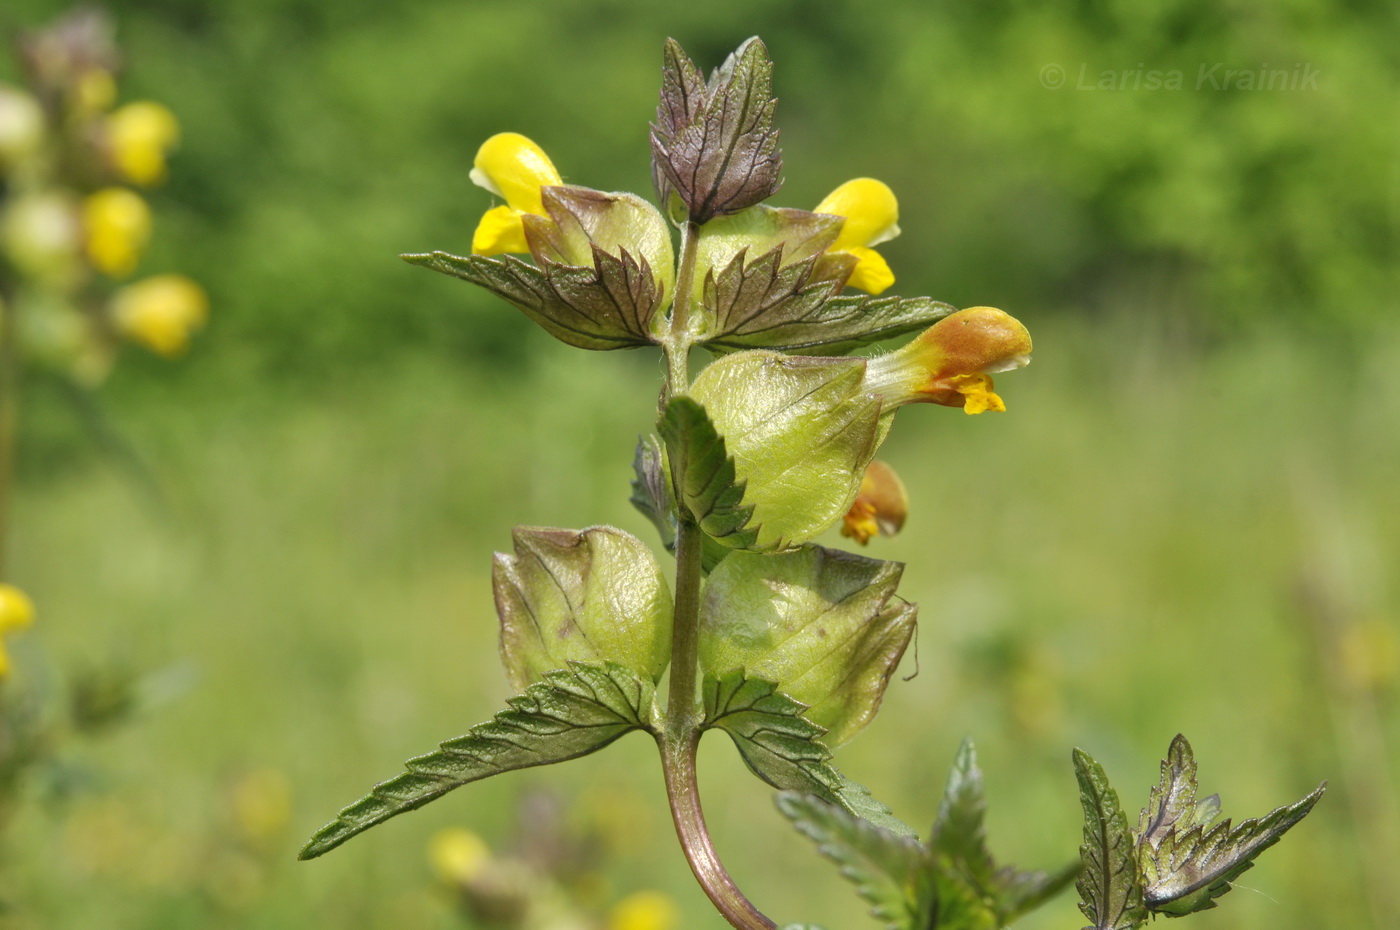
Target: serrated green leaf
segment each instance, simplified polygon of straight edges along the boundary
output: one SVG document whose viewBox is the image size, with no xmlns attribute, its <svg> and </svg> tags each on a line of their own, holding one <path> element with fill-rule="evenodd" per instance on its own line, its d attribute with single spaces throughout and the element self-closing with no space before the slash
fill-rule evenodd
<svg viewBox="0 0 1400 930">
<path fill-rule="evenodd" d="M 1196 765 L 1188 742 L 1179 734 L 1173 741 L 1162 767 L 1162 776 L 1140 818 L 1137 857 L 1143 878 L 1145 903 L 1151 910 L 1175 917 L 1216 906 L 1215 899 L 1229 891 L 1235 878 L 1253 866 L 1255 858 L 1306 816 L 1325 791 L 1325 783 L 1295 804 L 1280 807 L 1261 818 L 1247 820 L 1232 828 L 1230 819 L 1208 826 L 1219 812 L 1219 799 L 1215 795 L 1196 803 Z"/>
<path fill-rule="evenodd" d="M 1080 909 L 1092 923 L 1086 930 L 1132 930 L 1143 925 L 1148 916 L 1133 854 L 1133 843 L 1126 817 L 1102 767 L 1085 752 L 1075 749 L 1073 757 L 1084 815 L 1084 840 L 1080 853 L 1085 868 L 1077 884 L 1081 900 Z"/>
<path fill-rule="evenodd" d="M 819 348 L 824 354 L 839 355 L 876 342 L 924 329 L 957 310 L 953 306 L 924 297 L 905 298 L 852 295 L 813 300 L 791 301 L 772 312 L 755 316 L 730 332 L 715 337 L 706 343 L 708 349 L 766 348 L 786 352 L 805 352 Z"/>
<path fill-rule="evenodd" d="M 887 807 L 874 799 L 866 789 L 842 775 L 830 765 L 831 751 L 820 741 L 825 729 L 803 717 L 804 705 L 781 693 L 773 683 L 746 678 L 741 669 L 719 676 L 706 676 L 703 683 L 705 729 L 720 728 L 730 736 L 750 770 L 759 778 L 777 789 L 815 795 L 898 836 L 915 836 L 915 831 L 892 815 Z"/>
<path fill-rule="evenodd" d="M 539 269 L 511 255 L 500 259 L 476 255 L 463 257 L 440 251 L 401 255 L 402 260 L 474 283 L 505 299 L 552 335 L 571 346 L 593 350 L 610 350 L 652 344 L 650 325 L 665 295 L 644 261 L 640 263 L 625 250 L 616 257 L 594 247 L 595 267 L 578 267 L 545 261 Z"/>
<path fill-rule="evenodd" d="M 783 692 L 808 706 L 803 716 L 829 730 L 824 741 L 834 749 L 859 732 L 877 713 L 887 684 L 912 636 L 916 613 L 914 605 L 892 601 L 904 566 L 809 544 L 794 552 L 775 554 L 735 552 L 708 577 L 701 600 L 699 656 L 702 672 L 717 675 L 739 667 L 754 678 L 776 682 Z"/>
<path fill-rule="evenodd" d="M 999 930 L 1003 925 L 999 920 L 990 900 L 981 892 L 972 886 L 961 873 L 941 867 L 935 874 L 935 884 L 937 900 L 937 920 L 933 926 L 940 930 Z"/>
<path fill-rule="evenodd" d="M 940 925 L 980 927 L 990 918 L 992 927 L 1003 926 L 1047 900 L 1074 880 L 1080 869 L 1078 862 L 1050 875 L 1042 871 L 1021 871 L 1009 866 L 998 867 L 988 848 L 985 827 L 986 804 L 983 780 L 971 739 L 963 741 L 950 771 L 937 818 L 928 843 L 944 874 L 962 887 L 953 889 L 940 882 Z"/>
<path fill-rule="evenodd" d="M 764 550 L 795 548 L 834 525 L 849 509 L 859 489 L 860 479 L 876 448 L 881 400 L 864 393 L 865 359 L 791 356 L 756 350 L 725 356 L 708 365 L 695 379 L 690 396 L 703 405 L 735 465 L 736 480 L 745 483 L 743 502 L 751 508 L 758 539 L 749 548 Z"/>
<path fill-rule="evenodd" d="M 745 483 L 737 480 L 735 463 L 704 407 L 691 397 L 673 397 L 663 412 L 657 429 L 666 443 L 682 501 L 709 537 L 729 547 L 742 548 L 755 545 L 759 528 L 750 526 L 754 509 L 744 503 Z"/>
<path fill-rule="evenodd" d="M 931 869 L 925 849 L 916 839 L 891 833 L 811 795 L 783 792 L 777 796 L 777 806 L 798 830 L 816 843 L 820 852 L 838 866 L 843 876 L 855 885 L 860 896 L 871 905 L 871 913 L 888 930 L 919 930 L 931 926 L 935 903 Z"/>
<path fill-rule="evenodd" d="M 1084 870 L 1081 862 L 1075 861 L 1053 872 L 1036 871 L 1020 871 L 1008 866 L 999 869 L 994 879 L 994 898 L 1000 923 L 1004 925 L 1037 908 L 1074 882 Z"/>
<path fill-rule="evenodd" d="M 367 796 L 341 810 L 335 819 L 316 833 L 298 855 L 300 859 L 315 858 L 385 820 L 420 807 L 463 785 L 508 771 L 566 761 L 596 751 L 634 729 L 654 730 L 653 685 L 613 662 L 599 668 L 575 663 L 567 669 L 553 672 L 508 702 L 509 708 L 490 721 L 473 727 L 467 734 L 442 743 L 439 750 L 407 761 L 407 772 L 377 785 Z"/>
<path fill-rule="evenodd" d="M 990 888 L 995 871 L 994 862 L 987 848 L 985 821 L 986 805 L 982 775 L 977 765 L 975 749 L 970 739 L 965 739 L 960 746 L 949 774 L 935 823 L 930 834 L 929 847 L 935 853 L 945 856 L 966 873 L 974 888 Z"/>
<path fill-rule="evenodd" d="M 1197 768 L 1190 745 L 1182 734 L 1178 734 L 1172 741 L 1166 758 L 1162 763 L 1159 783 L 1150 791 L 1148 805 L 1141 811 L 1136 831 L 1139 849 L 1145 846 L 1155 847 L 1180 824 L 1188 827 L 1199 821 L 1195 797 L 1197 790 Z M 1218 798 L 1214 798 L 1214 814 L 1219 812 Z"/>
</svg>

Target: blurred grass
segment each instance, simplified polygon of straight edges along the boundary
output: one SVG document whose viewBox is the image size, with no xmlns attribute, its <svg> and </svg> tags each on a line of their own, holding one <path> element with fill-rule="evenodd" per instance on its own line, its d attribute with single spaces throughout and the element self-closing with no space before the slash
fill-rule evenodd
<svg viewBox="0 0 1400 930">
<path fill-rule="evenodd" d="M 175 405 L 133 406 L 123 421 L 168 488 L 169 513 L 154 511 L 119 475 L 92 462 L 49 480 L 34 475 L 18 524 L 27 528 L 18 574 L 45 606 L 45 647 L 56 657 L 122 655 L 142 669 L 187 668 L 190 690 L 85 753 L 104 779 L 98 795 L 119 798 L 151 841 L 105 861 L 99 850 L 122 841 L 83 833 L 78 815 L 33 811 L 15 835 L 10 866 L 46 926 L 398 926 L 451 926 L 444 900 L 430 893 L 421 850 L 435 827 L 463 822 L 505 845 L 513 795 L 523 784 L 547 784 L 577 800 L 601 783 L 636 793 L 619 814 L 633 838 L 608 867 L 616 886 L 668 888 L 686 904 L 690 925 L 715 925 L 673 846 L 649 742 L 633 736 L 596 758 L 469 787 L 314 864 L 293 863 L 296 842 L 404 760 L 494 712 L 508 693 L 496 662 L 488 560 L 516 522 L 578 526 L 607 521 L 652 538 L 626 501 L 630 446 L 653 412 L 656 362 L 646 354 L 577 354 L 539 338 L 526 374 L 490 379 L 430 355 L 290 404 L 252 392 L 205 403 L 197 420 Z M 1248 876 L 1226 909 L 1195 918 L 1200 929 L 1366 925 L 1347 790 L 1296 590 L 1305 567 L 1323 560 L 1357 573 L 1346 586 L 1368 594 L 1355 608 L 1393 623 L 1400 595 L 1386 570 L 1400 555 L 1400 513 L 1376 505 L 1392 494 L 1400 377 L 1389 363 L 1397 338 L 1349 355 L 1283 338 L 1198 352 L 1126 321 L 1093 326 L 1031 316 L 1038 360 L 1000 383 L 1012 411 L 974 419 L 935 407 L 904 410 L 885 452 L 909 483 L 915 507 L 906 533 L 869 551 L 909 562 L 903 593 L 923 606 L 919 643 L 871 730 L 841 753 L 846 768 L 915 824 L 930 822 L 953 749 L 964 734 L 978 740 L 992 796 L 992 840 L 1005 857 L 1049 867 L 1075 854 L 1079 820 L 1067 749 L 1080 744 L 1098 756 L 1135 810 L 1173 733 L 1193 739 L 1207 789 L 1222 791 L 1228 814 L 1255 816 L 1331 777 L 1334 789 L 1318 812 Z M 767 792 L 716 738 L 701 759 L 716 839 L 747 890 L 778 918 L 862 926 L 859 904 L 771 809 Z M 222 784 L 249 767 L 285 772 L 296 803 L 264 877 L 229 891 L 219 855 L 198 856 L 228 830 Z M 1066 896 L 1024 927 L 1059 927 L 1076 918 Z"/>
</svg>

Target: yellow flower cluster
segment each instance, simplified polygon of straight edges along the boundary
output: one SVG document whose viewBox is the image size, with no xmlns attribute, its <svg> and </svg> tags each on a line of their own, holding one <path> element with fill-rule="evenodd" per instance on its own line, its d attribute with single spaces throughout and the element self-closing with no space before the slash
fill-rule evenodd
<svg viewBox="0 0 1400 930">
<path fill-rule="evenodd" d="M 473 254 L 489 256 L 506 253 L 529 253 L 523 222 L 524 215 L 544 215 L 541 189 L 564 183 L 551 160 L 535 142 L 520 133 L 506 132 L 489 137 L 478 150 L 470 176 L 474 183 L 507 201 L 486 211 L 473 235 Z M 819 204 L 814 212 L 844 217 L 845 222 L 829 252 L 851 254 L 857 261 L 847 285 L 878 295 L 896 280 L 885 259 L 872 248 L 899 235 L 897 199 L 886 184 L 872 178 L 857 178 L 838 187 Z"/>
</svg>

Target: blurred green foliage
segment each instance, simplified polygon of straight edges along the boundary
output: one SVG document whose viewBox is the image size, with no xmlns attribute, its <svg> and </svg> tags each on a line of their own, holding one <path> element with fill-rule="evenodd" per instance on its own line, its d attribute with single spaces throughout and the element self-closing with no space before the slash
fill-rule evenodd
<svg viewBox="0 0 1400 930">
<path fill-rule="evenodd" d="M 586 355 L 564 349 L 488 295 L 397 261 L 400 251 L 465 250 L 487 198 L 466 176 L 479 141 L 503 128 L 534 136 L 571 182 L 648 192 L 647 135 L 664 35 L 710 66 L 749 34 L 762 34 L 774 55 L 788 180 L 777 202 L 808 207 L 849 176 L 877 175 L 901 195 L 904 236 L 883 247 L 904 293 L 1006 308 L 1037 336 L 1036 364 L 1004 385 L 1010 413 L 995 419 L 906 410 L 887 450 L 915 499 L 908 531 L 869 553 L 909 561 L 905 593 L 923 605 L 917 679 L 893 685 L 883 715 L 841 755 L 842 766 L 917 825 L 929 822 L 958 740 L 974 735 L 987 773 L 993 842 L 1013 860 L 1049 864 L 1074 853 L 1080 824 L 1067 750 L 1085 745 L 1134 796 L 1175 731 L 1191 736 L 1207 785 L 1240 809 L 1262 811 L 1332 776 L 1340 789 L 1251 875 L 1228 907 L 1193 919 L 1196 930 L 1373 926 L 1364 857 L 1394 838 L 1394 779 L 1366 760 L 1397 748 L 1396 683 L 1381 676 L 1372 705 L 1326 676 L 1313 587 L 1347 625 L 1400 623 L 1400 528 L 1393 500 L 1400 390 L 1395 373 L 1400 59 L 1396 6 L 1384 0 L 933 4 L 714 0 L 710 4 L 135 0 L 114 6 L 128 64 L 123 93 L 166 101 L 184 124 L 143 273 L 179 268 L 208 286 L 214 316 L 182 365 L 132 354 L 103 393 L 163 493 L 156 504 L 98 461 L 56 393 L 37 383 L 29 399 L 16 573 L 40 604 L 46 649 L 67 662 L 115 653 L 182 684 L 175 699 L 89 751 L 105 792 L 62 814 L 31 808 L 0 871 L 20 927 L 454 927 L 451 903 L 430 892 L 420 852 L 427 834 L 456 818 L 503 844 L 514 791 L 534 778 L 602 807 L 628 828 L 610 872 L 618 888 L 665 887 L 684 901 L 688 926 L 716 925 L 675 851 L 650 748 L 641 739 L 561 771 L 476 786 L 311 866 L 292 863 L 297 841 L 401 760 L 491 715 L 507 692 L 495 655 L 488 561 L 516 523 L 579 526 L 607 522 L 653 538 L 626 502 L 632 442 L 654 416 L 657 361 L 647 352 Z M 701 762 L 717 842 L 759 904 L 779 917 L 862 927 L 862 907 L 772 810 L 770 796 L 716 739 Z M 289 824 L 238 840 L 224 786 L 266 767 L 287 775 L 293 803 Z M 1200 67 L 1317 69 L 1317 90 L 1196 90 Z M 1078 89 L 1081 67 L 1092 84 L 1106 71 L 1181 70 L 1182 90 Z M 0 29 L 39 24 L 66 9 L 52 0 L 5 0 Z M 1024 925 L 1049 928 L 1080 919 L 1066 897 Z M 1064 86 L 1045 87 L 1047 65 L 1064 68 Z"/>
</svg>

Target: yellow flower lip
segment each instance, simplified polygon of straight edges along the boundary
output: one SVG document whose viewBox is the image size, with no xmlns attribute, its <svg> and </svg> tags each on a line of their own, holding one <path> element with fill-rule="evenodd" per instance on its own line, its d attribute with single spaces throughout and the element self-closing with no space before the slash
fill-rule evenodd
<svg viewBox="0 0 1400 930">
<path fill-rule="evenodd" d="M 831 248 L 837 251 L 848 250 L 853 247 L 871 247 L 892 239 L 899 235 L 897 198 L 887 184 L 872 178 L 862 177 L 845 182 L 825 197 L 813 212 L 842 216 L 846 221 Z"/>
<path fill-rule="evenodd" d="M 841 216 L 845 221 L 838 236 L 829 248 L 830 252 L 846 252 L 856 258 L 856 264 L 847 284 L 873 294 L 880 294 L 894 283 L 895 278 L 884 258 L 871 247 L 899 236 L 897 199 L 889 186 L 873 178 L 863 177 L 845 182 L 825 197 L 813 212 Z"/>
<path fill-rule="evenodd" d="M 562 185 L 562 179 L 550 160 L 540 147 L 526 136 L 511 131 L 489 137 L 479 148 L 470 175 L 472 182 L 507 201 L 485 212 L 473 236 L 473 253 L 483 255 L 529 252 L 522 219 L 524 214 L 545 215 L 541 192 L 542 188 Z"/>
<path fill-rule="evenodd" d="M 480 146 L 469 176 L 474 183 L 503 198 L 512 210 L 543 216 L 544 211 L 540 191 L 542 187 L 562 185 L 562 180 L 553 163 L 539 146 L 526 136 L 512 132 L 503 132 L 492 136 Z"/>
</svg>

